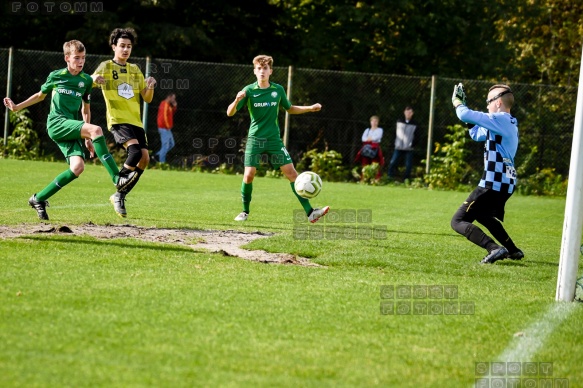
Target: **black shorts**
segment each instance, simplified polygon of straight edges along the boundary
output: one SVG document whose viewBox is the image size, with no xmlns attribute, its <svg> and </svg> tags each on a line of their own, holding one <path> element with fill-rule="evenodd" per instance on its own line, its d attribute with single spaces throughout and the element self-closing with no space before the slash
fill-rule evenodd
<svg viewBox="0 0 583 388">
<path fill-rule="evenodd" d="M 512 194 L 505 192 L 501 192 L 481 187 L 477 187 L 469 196 L 459 209 L 463 209 L 466 215 L 464 218 L 468 217 L 474 220 L 484 217 L 494 217 L 503 222 L 505 210 L 505 204 Z"/>
<path fill-rule="evenodd" d="M 138 141 L 139 146 L 143 149 L 147 149 L 148 145 L 145 130 L 137 126 L 130 124 L 114 124 L 110 129 L 110 131 L 113 135 L 116 143 L 120 145 L 124 144 L 128 141 L 134 139 Z"/>
</svg>

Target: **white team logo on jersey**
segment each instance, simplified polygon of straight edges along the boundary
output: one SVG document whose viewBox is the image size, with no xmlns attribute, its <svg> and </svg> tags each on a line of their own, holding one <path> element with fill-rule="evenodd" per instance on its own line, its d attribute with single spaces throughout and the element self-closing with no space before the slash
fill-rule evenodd
<svg viewBox="0 0 583 388">
<path fill-rule="evenodd" d="M 277 95 L 277 91 L 276 93 L 275 91 L 271 93 L 271 96 L 274 98 L 276 98 L 278 94 Z"/>
<path fill-rule="evenodd" d="M 129 84 L 124 82 L 119 85 L 118 86 L 118 95 L 123 98 L 130 99 L 134 97 L 134 93 L 133 88 Z"/>
<path fill-rule="evenodd" d="M 78 85 L 80 88 L 83 88 L 85 84 L 84 83 L 83 81 L 80 81 Z"/>
</svg>

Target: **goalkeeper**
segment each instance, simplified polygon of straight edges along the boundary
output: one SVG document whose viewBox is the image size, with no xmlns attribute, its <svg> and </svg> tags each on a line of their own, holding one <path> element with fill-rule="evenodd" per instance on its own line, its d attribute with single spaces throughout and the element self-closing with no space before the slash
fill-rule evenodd
<svg viewBox="0 0 583 388">
<path fill-rule="evenodd" d="M 294 183 L 298 175 L 294 167 L 292 160 L 281 139 L 278 118 L 279 106 L 283 107 L 289 114 L 301 114 L 321 110 L 321 104 L 316 104 L 309 106 L 297 106 L 290 103 L 282 86 L 268 80 L 272 72 L 273 59 L 269 56 L 259 55 L 253 59 L 254 71 L 257 81 L 247 86 L 238 93 L 234 101 L 228 106 L 227 115 L 232 116 L 245 105 L 251 115 L 251 122 L 245 151 L 244 162 L 245 167 L 241 191 L 243 206 L 242 212 L 236 217 L 234 221 L 246 221 L 249 215 L 254 176 L 263 154 L 269 155 L 271 164 L 274 168 L 280 168 L 291 184 L 291 189 L 301 204 L 310 222 L 314 223 L 328 212 L 329 206 L 313 209 L 308 199 L 300 197 L 295 191 Z"/>
<path fill-rule="evenodd" d="M 458 209 L 451 221 L 452 228 L 475 244 L 487 250 L 487 254 L 481 262 L 487 265 L 506 258 L 521 260 L 525 255 L 516 246 L 500 222 L 504 220 L 505 204 L 514 192 L 516 184 L 516 171 L 514 165 L 514 159 L 518 144 L 518 135 L 517 120 L 509 113 L 515 100 L 512 91 L 508 85 L 498 84 L 491 87 L 486 100 L 488 113 L 473 111 L 466 106 L 466 96 L 461 83 L 454 87 L 452 102 L 459 119 L 468 124 L 470 137 L 476 141 L 485 141 L 484 156 L 484 171 L 478 186 Z M 476 221 L 485 226 L 498 242 L 497 243 L 472 222 Z"/>
</svg>

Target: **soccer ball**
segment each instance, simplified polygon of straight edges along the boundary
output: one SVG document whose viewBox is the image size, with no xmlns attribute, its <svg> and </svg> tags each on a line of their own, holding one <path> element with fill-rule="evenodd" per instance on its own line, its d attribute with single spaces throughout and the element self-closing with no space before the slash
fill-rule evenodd
<svg viewBox="0 0 583 388">
<path fill-rule="evenodd" d="M 295 189 L 297 194 L 302 197 L 308 199 L 316 197 L 320 193 L 322 186 L 322 181 L 320 177 L 316 173 L 309 171 L 302 173 L 298 175 L 294 184 Z"/>
</svg>

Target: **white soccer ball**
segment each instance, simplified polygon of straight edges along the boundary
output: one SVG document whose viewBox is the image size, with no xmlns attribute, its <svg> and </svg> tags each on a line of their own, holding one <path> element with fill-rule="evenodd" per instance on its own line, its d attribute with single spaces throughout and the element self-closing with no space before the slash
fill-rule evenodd
<svg viewBox="0 0 583 388">
<path fill-rule="evenodd" d="M 298 175 L 294 184 L 295 189 L 297 194 L 302 197 L 308 199 L 316 197 L 320 193 L 322 186 L 322 181 L 318 174 L 310 171 L 302 173 Z"/>
</svg>

